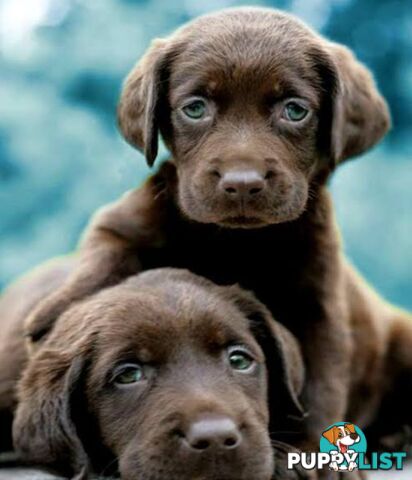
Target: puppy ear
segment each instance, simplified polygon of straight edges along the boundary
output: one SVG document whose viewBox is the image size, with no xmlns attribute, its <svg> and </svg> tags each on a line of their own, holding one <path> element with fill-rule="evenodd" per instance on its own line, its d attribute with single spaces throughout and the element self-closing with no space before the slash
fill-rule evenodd
<svg viewBox="0 0 412 480">
<path fill-rule="evenodd" d="M 335 164 L 360 154 L 364 152 L 379 142 L 388 130 L 390 126 L 390 115 L 387 104 L 377 89 L 375 82 L 369 70 L 357 60 L 350 50 L 340 45 L 328 42 L 323 53 L 318 52 L 317 58 L 322 62 L 320 68 L 322 79 L 325 83 L 323 87 L 328 97 L 325 102 L 331 102 L 330 109 L 327 116 L 330 123 L 329 127 L 320 125 L 320 132 L 330 131 L 329 139 L 330 145 L 329 153 Z"/>
<path fill-rule="evenodd" d="M 271 414 L 271 430 L 278 428 L 282 420 L 301 420 L 306 416 L 299 398 L 303 389 L 305 374 L 302 356 L 298 343 L 291 333 L 279 323 L 275 321 L 267 308 L 255 298 L 253 294 L 236 287 L 229 287 L 236 304 L 240 309 L 250 319 L 250 329 L 264 352 L 269 376 L 269 402 Z"/>
<path fill-rule="evenodd" d="M 348 423 L 347 422 L 344 426 L 351 432 L 349 433 L 356 433 L 356 430 L 354 424 Z"/>
<path fill-rule="evenodd" d="M 13 425 L 13 438 L 16 451 L 24 462 L 51 467 L 78 480 L 86 478 L 89 467 L 88 458 L 78 434 L 74 417 L 74 412 L 79 416 L 79 408 L 73 408 L 78 399 L 78 389 L 84 366 L 83 358 L 68 359 L 54 351 L 41 351 L 30 362 L 19 385 L 18 393 L 19 401 Z"/>
<path fill-rule="evenodd" d="M 334 426 L 329 429 L 323 432 L 322 435 L 325 438 L 332 444 L 335 445 L 337 438 L 337 434 L 338 428 L 335 426 Z"/>
<path fill-rule="evenodd" d="M 148 51 L 132 70 L 125 81 L 118 106 L 118 124 L 123 135 L 130 144 L 144 153 L 149 166 L 152 166 L 156 158 L 158 150 L 159 122 L 159 117 L 160 106 L 166 95 L 166 80 L 169 54 L 167 48 L 168 42 L 157 38 L 152 44 Z"/>
</svg>

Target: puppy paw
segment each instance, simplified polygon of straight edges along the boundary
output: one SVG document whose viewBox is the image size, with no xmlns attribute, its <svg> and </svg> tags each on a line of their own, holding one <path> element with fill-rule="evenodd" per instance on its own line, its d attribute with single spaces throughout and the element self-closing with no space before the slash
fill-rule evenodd
<svg viewBox="0 0 412 480">
<path fill-rule="evenodd" d="M 349 465 L 348 470 L 351 472 L 357 469 L 357 464 L 355 462 L 351 462 Z"/>
<path fill-rule="evenodd" d="M 56 295 L 52 295 L 41 302 L 28 316 L 25 322 L 24 329 L 24 333 L 28 343 L 29 350 L 31 350 L 45 338 L 52 328 L 57 319 L 70 303 L 66 298 Z"/>
<path fill-rule="evenodd" d="M 332 462 L 329 466 L 330 470 L 335 471 L 335 472 L 339 471 L 339 468 L 336 462 Z"/>
</svg>

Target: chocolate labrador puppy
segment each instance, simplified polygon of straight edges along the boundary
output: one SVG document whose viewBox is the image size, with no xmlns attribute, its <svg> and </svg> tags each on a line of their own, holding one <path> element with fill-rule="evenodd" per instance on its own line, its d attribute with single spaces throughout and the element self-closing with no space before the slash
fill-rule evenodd
<svg viewBox="0 0 412 480">
<path fill-rule="evenodd" d="M 289 429 L 295 416 L 302 413 L 299 400 L 304 378 L 303 362 L 297 342 L 289 332 L 272 318 L 268 310 L 249 293 L 236 286 L 220 287 L 185 270 L 160 269 L 144 273 L 98 293 L 71 307 L 60 317 L 46 341 L 27 362 L 18 349 L 4 357 L 5 344 L 0 347 L 2 378 L 18 365 L 24 370 L 18 389 L 18 401 L 13 429 L 15 446 L 22 460 L 34 464 L 52 467 L 61 473 L 78 479 L 87 478 L 90 472 L 116 473 L 117 468 L 123 480 L 190 480 L 196 479 L 243 480 L 268 480 L 272 478 L 300 478 L 297 472 L 286 472 L 284 457 L 289 446 L 275 440 L 277 431 Z M 61 265 L 34 277 L 3 298 L 0 308 L 3 318 L 16 326 L 25 318 L 11 308 L 16 302 L 25 303 L 23 292 L 30 292 L 27 304 L 47 288 L 55 288 L 65 275 L 65 266 Z M 7 344 L 14 338 L 14 344 L 23 343 L 23 337 L 10 333 Z M 11 399 L 5 395 L 3 403 Z"/>
<path fill-rule="evenodd" d="M 23 461 L 49 467 L 65 475 L 87 478 L 90 473 L 116 474 L 119 469 L 123 479 L 201 478 L 206 479 L 260 479 L 287 480 L 329 478 L 333 474 L 327 470 L 319 472 L 286 469 L 286 456 L 302 433 L 300 419 L 303 414 L 300 400 L 304 379 L 300 348 L 290 333 L 275 321 L 253 295 L 236 287 L 220 287 L 185 270 L 167 269 L 152 270 L 133 277 L 73 305 L 59 319 L 47 339 L 28 361 L 21 327 L 27 312 L 46 294 L 59 287 L 74 267 L 70 259 L 41 270 L 10 288 L 0 300 L 0 414 L 11 416 L 17 411 L 14 426 L 15 445 Z M 352 379 L 349 409 L 345 416 L 363 428 L 369 428 L 367 436 L 370 451 L 375 451 L 374 441 L 400 431 L 403 425 L 412 426 L 410 407 L 412 396 L 412 323 L 392 319 L 389 310 L 382 324 L 363 322 L 354 325 L 354 348 L 349 362 Z M 372 401 L 364 396 L 371 383 L 380 386 Z M 0 432 L 10 435 L 10 425 L 1 424 Z M 0 470 L 11 472 L 9 478 L 14 480 L 16 470 Z M 365 478 L 359 473 L 353 472 L 351 478 Z M 18 391 L 17 405 L 16 386 L 21 375 Z M 398 443 L 393 449 L 404 450 Z M 371 292 L 369 302 L 375 301 Z"/>
<path fill-rule="evenodd" d="M 156 41 L 127 78 L 119 106 L 119 123 L 126 140 L 144 152 L 150 165 L 155 161 L 159 133 L 173 156 L 140 188 L 102 210 L 94 219 L 81 246 L 79 264 L 63 286 L 38 306 L 27 321 L 26 331 L 35 343 L 47 333 L 56 318 L 74 301 L 136 272 L 163 266 L 185 267 L 220 284 L 237 283 L 254 292 L 278 320 L 289 328 L 300 340 L 309 373 L 303 399 L 310 410 L 306 425 L 310 448 L 317 449 L 320 433 L 329 425 L 345 418 L 351 389 L 360 389 L 364 402 L 373 402 L 380 385 L 373 377 L 360 386 L 349 368 L 354 346 L 352 328 L 356 324 L 356 335 L 362 337 L 365 326 L 407 316 L 390 308 L 376 296 L 372 298 L 366 286 L 343 257 L 326 182 L 338 165 L 375 145 L 387 131 L 390 121 L 387 107 L 367 69 L 344 47 L 327 41 L 293 17 L 275 10 L 255 8 L 228 9 L 202 17 L 184 26 L 168 38 Z M 364 339 L 376 354 L 382 348 L 375 337 Z"/>
</svg>

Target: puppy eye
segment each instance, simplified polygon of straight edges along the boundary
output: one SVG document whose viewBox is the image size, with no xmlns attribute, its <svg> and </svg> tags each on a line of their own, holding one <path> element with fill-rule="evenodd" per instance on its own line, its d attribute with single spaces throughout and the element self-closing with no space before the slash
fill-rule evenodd
<svg viewBox="0 0 412 480">
<path fill-rule="evenodd" d="M 143 372 L 143 367 L 137 364 L 127 364 L 119 367 L 115 372 L 113 382 L 118 385 L 128 385 L 132 384 L 137 383 L 145 379 L 144 370 Z"/>
<path fill-rule="evenodd" d="M 200 99 L 196 99 L 182 108 L 182 110 L 186 116 L 192 119 L 196 120 L 200 119 L 204 117 L 206 113 L 206 105 L 205 101 Z"/>
<path fill-rule="evenodd" d="M 285 105 L 283 113 L 283 116 L 286 120 L 294 122 L 298 122 L 303 120 L 308 115 L 309 111 L 307 108 L 298 103 L 294 101 L 290 101 Z"/>
<path fill-rule="evenodd" d="M 254 366 L 255 362 L 253 358 L 246 352 L 242 349 L 238 348 L 231 348 L 228 352 L 228 357 L 230 365 L 233 370 L 241 371 L 245 372 L 250 370 Z"/>
</svg>

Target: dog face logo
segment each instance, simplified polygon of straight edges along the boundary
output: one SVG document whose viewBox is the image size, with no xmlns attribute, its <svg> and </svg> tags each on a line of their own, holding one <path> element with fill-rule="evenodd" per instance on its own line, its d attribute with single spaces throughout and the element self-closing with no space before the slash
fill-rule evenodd
<svg viewBox="0 0 412 480">
<path fill-rule="evenodd" d="M 360 435 L 356 432 L 354 424 L 347 423 L 339 427 L 335 425 L 323 432 L 322 436 L 328 440 L 329 442 L 338 447 L 338 451 L 342 453 L 347 453 L 350 446 L 356 443 L 360 442 Z"/>
<path fill-rule="evenodd" d="M 401 470 L 407 457 L 407 452 L 370 452 L 367 456 L 367 443 L 365 435 L 359 427 L 349 422 L 339 422 L 328 427 L 322 434 L 320 438 L 320 453 L 312 452 L 308 453 L 302 452 L 288 452 L 287 465 L 288 470 L 294 470 L 298 465 L 305 470 L 310 471 L 314 469 L 321 470 L 328 468 L 336 472 L 351 472 L 355 470 L 380 470 L 387 471 L 392 469 Z"/>
<path fill-rule="evenodd" d="M 322 433 L 321 444 L 321 450 L 330 453 L 332 458 L 329 468 L 335 471 L 352 471 L 358 468 L 357 462 L 358 452 L 366 452 L 366 440 L 361 430 L 352 423 L 339 423 L 331 426 Z"/>
</svg>

